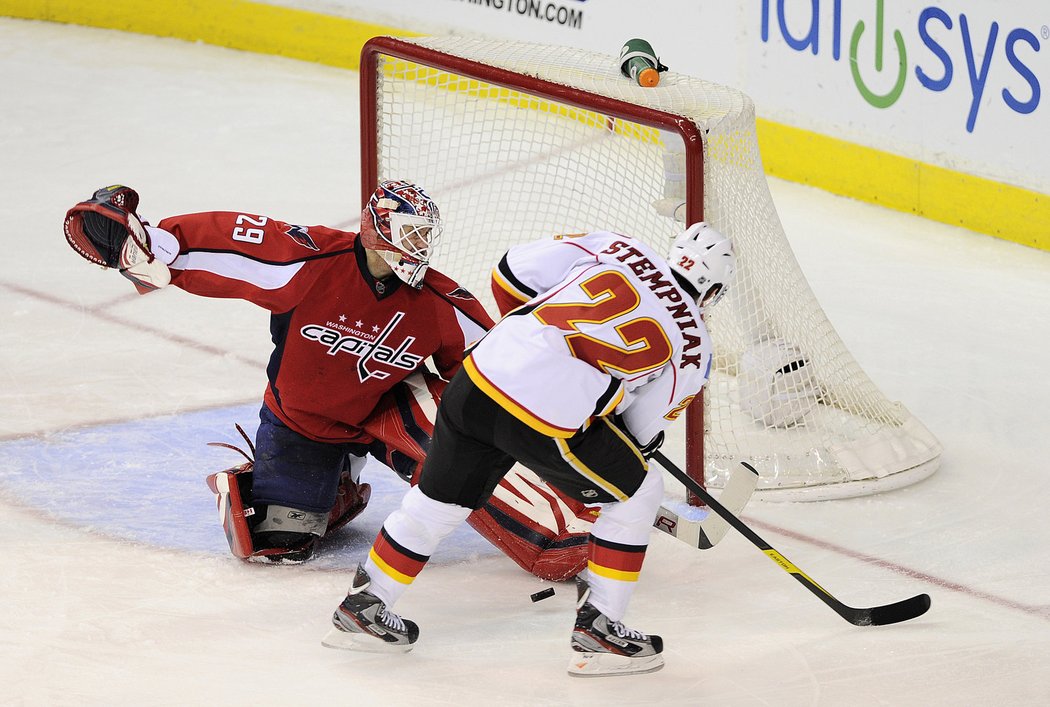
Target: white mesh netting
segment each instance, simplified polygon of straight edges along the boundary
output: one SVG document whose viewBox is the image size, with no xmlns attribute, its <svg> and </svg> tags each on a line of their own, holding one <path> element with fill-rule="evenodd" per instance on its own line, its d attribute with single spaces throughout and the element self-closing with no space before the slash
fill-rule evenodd
<svg viewBox="0 0 1050 707">
<path fill-rule="evenodd" d="M 577 89 L 573 100 L 586 106 L 592 94 L 689 118 L 703 134 L 704 219 L 733 239 L 738 256 L 737 278 L 725 299 L 706 316 L 716 348 L 715 364 L 704 405 L 704 471 L 707 484 L 719 488 L 738 460 L 750 461 L 760 472 L 759 496 L 775 500 L 803 500 L 861 495 L 913 483 L 935 471 L 941 450 L 939 443 L 902 405 L 887 400 L 849 354 L 812 293 L 792 253 L 770 196 L 758 149 L 753 102 L 741 91 L 667 71 L 656 88 L 641 88 L 619 74 L 618 58 L 571 48 L 457 37 L 420 38 L 406 43 Z M 521 86 L 509 88 L 394 56 L 381 55 L 376 72 L 377 109 L 376 132 L 378 177 L 410 180 L 424 186 L 439 204 L 447 227 L 434 266 L 459 280 L 493 310 L 488 287 L 489 272 L 509 245 L 558 233 L 608 229 L 641 238 L 664 250 L 685 224 L 674 219 L 674 207 L 684 199 L 685 146 L 677 134 L 617 118 L 606 106 L 603 114 L 546 99 Z"/>
</svg>

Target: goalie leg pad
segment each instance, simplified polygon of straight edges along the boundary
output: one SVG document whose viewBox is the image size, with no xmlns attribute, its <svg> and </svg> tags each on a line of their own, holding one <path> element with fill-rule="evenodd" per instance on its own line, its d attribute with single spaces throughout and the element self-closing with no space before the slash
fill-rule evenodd
<svg viewBox="0 0 1050 707">
<path fill-rule="evenodd" d="M 334 502 L 330 510 L 304 509 L 300 498 L 260 500 L 252 490 L 259 480 L 259 469 L 251 462 L 207 476 L 207 484 L 216 497 L 220 519 L 233 556 L 253 562 L 296 563 L 309 559 L 321 537 L 340 528 L 361 513 L 367 505 L 371 490 L 368 484 L 355 482 L 366 459 L 349 454 L 338 479 Z M 297 476 L 282 478 L 280 462 L 268 451 L 274 435 L 269 434 L 261 445 L 262 456 L 271 462 L 269 489 L 280 491 L 289 481 L 296 485 Z M 324 458 L 331 456 L 334 465 L 343 463 L 337 459 L 345 450 L 324 444 L 325 450 Z M 308 458 L 303 455 L 293 455 L 299 463 Z M 283 427 L 277 434 L 295 434 Z"/>
<path fill-rule="evenodd" d="M 205 482 L 216 496 L 219 519 L 225 533 L 232 554 L 236 557 L 243 559 L 250 557 L 255 551 L 251 532 L 247 518 L 254 513 L 254 508 L 244 506 L 243 498 L 250 486 L 250 478 L 253 464 L 249 462 L 236 467 L 209 475 Z"/>
<path fill-rule="evenodd" d="M 468 516 L 468 523 L 480 534 L 505 553 L 521 567 L 539 578 L 550 581 L 561 581 L 569 579 L 580 573 L 587 565 L 587 544 L 590 530 L 598 514 L 597 509 L 590 508 L 550 486 L 529 470 L 518 465 L 502 479 L 485 505 Z"/>
<path fill-rule="evenodd" d="M 285 533 L 283 537 L 270 538 L 272 544 L 257 540 L 251 521 L 256 515 L 256 509 L 244 501 L 250 497 L 253 464 L 249 462 L 239 466 L 209 475 L 206 479 L 207 484 L 216 496 L 218 512 L 231 552 L 235 557 L 251 562 L 279 564 L 292 564 L 306 561 L 312 554 L 318 537 L 308 533 Z M 270 509 L 265 507 L 262 513 L 268 513 Z M 256 547 L 270 544 L 274 546 Z"/>
<path fill-rule="evenodd" d="M 251 562 L 275 564 L 298 564 L 310 558 L 316 546 L 318 536 L 311 532 L 302 532 L 302 528 L 291 518 L 291 526 L 285 523 L 283 529 L 274 522 L 274 518 L 283 511 L 283 516 L 320 516 L 313 521 L 319 527 L 324 518 L 322 514 L 312 514 L 278 506 L 263 507 L 261 513 L 264 517 L 257 533 L 252 522 L 257 515 L 256 509 L 243 501 L 250 496 L 251 479 L 253 463 L 248 463 L 210 475 L 206 479 L 208 486 L 216 496 L 219 515 L 231 552 L 235 557 Z M 264 528 L 267 518 L 271 521 L 268 529 Z"/>
</svg>

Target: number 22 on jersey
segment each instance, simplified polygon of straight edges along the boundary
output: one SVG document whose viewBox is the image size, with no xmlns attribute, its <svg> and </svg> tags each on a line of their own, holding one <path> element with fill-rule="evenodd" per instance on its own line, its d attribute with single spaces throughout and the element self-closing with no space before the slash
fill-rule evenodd
<svg viewBox="0 0 1050 707">
<path fill-rule="evenodd" d="M 614 270 L 607 270 L 585 280 L 579 286 L 589 299 L 585 302 L 556 302 L 541 304 L 531 313 L 545 324 L 568 332 L 565 338 L 572 355 L 609 374 L 614 370 L 630 375 L 658 369 L 671 359 L 672 346 L 660 324 L 651 317 L 637 316 L 612 326 L 600 326 L 623 318 L 637 308 L 641 301 L 640 295 L 624 274 Z M 587 328 L 588 334 L 581 331 L 580 324 L 596 325 Z"/>
</svg>

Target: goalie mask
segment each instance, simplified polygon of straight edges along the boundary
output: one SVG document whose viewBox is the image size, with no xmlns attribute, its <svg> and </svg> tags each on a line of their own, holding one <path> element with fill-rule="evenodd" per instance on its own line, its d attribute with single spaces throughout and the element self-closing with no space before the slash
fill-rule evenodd
<svg viewBox="0 0 1050 707">
<path fill-rule="evenodd" d="M 433 255 L 435 243 L 441 233 L 442 225 L 437 205 L 420 187 L 404 181 L 382 181 L 370 198 L 362 216 L 361 238 L 365 247 L 378 253 L 398 277 L 414 288 L 420 288 L 430 261 Z"/>
<path fill-rule="evenodd" d="M 667 260 L 673 272 L 695 290 L 698 306 L 707 307 L 719 301 L 727 290 L 735 272 L 735 256 L 731 240 L 704 222 L 699 222 L 691 226 L 674 240 Z"/>
</svg>

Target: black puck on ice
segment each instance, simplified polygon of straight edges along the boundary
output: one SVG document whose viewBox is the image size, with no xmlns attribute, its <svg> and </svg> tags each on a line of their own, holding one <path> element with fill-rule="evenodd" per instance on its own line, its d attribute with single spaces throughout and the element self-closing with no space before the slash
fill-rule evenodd
<svg viewBox="0 0 1050 707">
<path fill-rule="evenodd" d="M 530 595 L 531 600 L 535 603 L 553 596 L 555 595 L 555 590 L 551 586 L 538 592 L 534 593 Z"/>
</svg>

